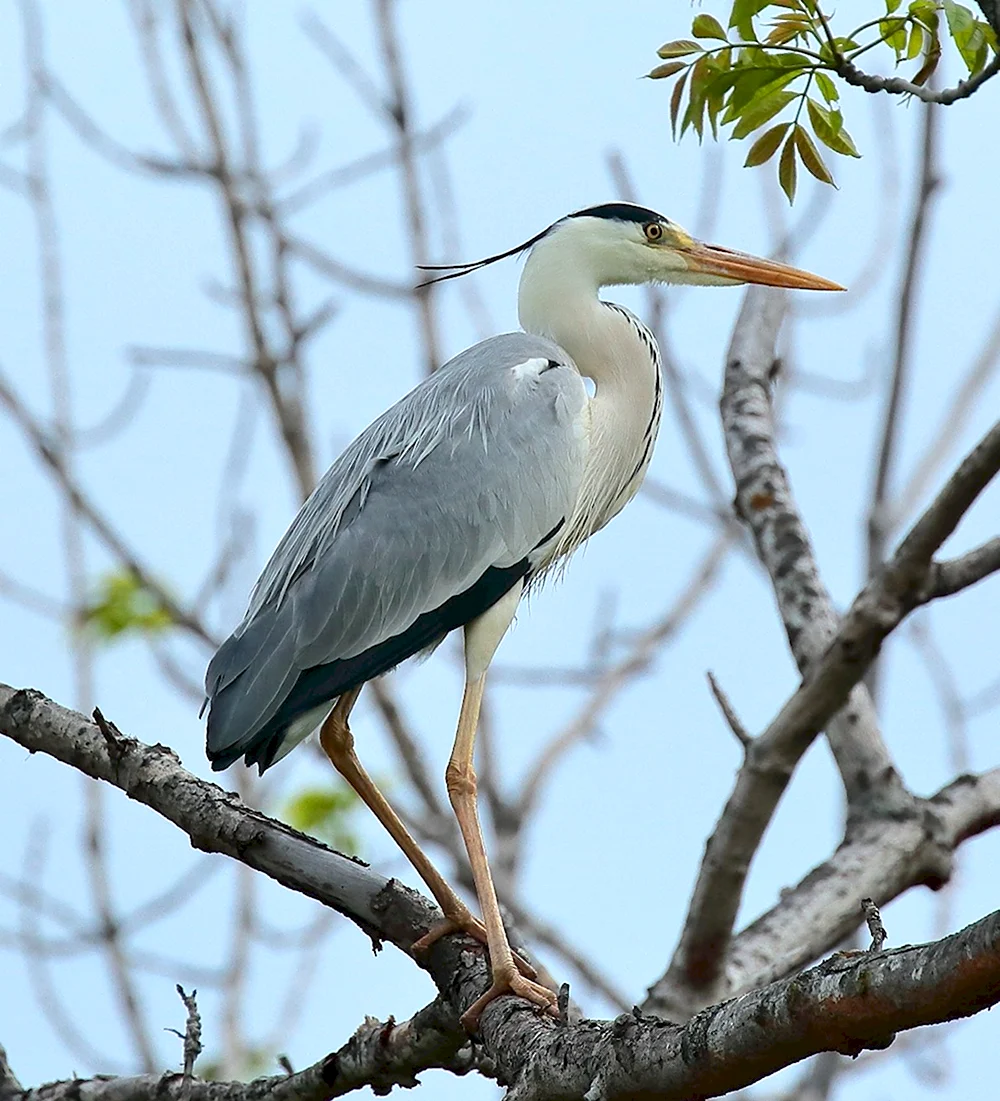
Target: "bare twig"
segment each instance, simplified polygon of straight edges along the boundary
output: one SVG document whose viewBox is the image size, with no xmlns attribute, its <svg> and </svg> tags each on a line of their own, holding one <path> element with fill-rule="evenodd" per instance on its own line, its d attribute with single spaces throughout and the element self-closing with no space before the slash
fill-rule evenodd
<svg viewBox="0 0 1000 1101">
<path fill-rule="evenodd" d="M 887 935 L 879 909 L 871 898 L 862 898 L 860 907 L 873 940 L 869 952 L 882 952 Z"/>
<path fill-rule="evenodd" d="M 411 97 L 405 73 L 398 37 L 395 0 L 373 0 L 384 70 L 390 93 L 386 106 L 397 133 L 397 155 L 401 174 L 404 205 L 407 221 L 412 267 L 419 270 L 431 260 L 427 238 L 425 205 L 417 169 L 417 162 L 414 148 Z M 425 374 L 431 374 L 441 363 L 440 344 L 434 299 L 437 288 L 433 283 L 421 280 L 413 292 L 419 317 Z"/>
<path fill-rule="evenodd" d="M 732 939 L 724 975 L 717 988 L 719 997 L 731 997 L 791 974 L 845 941 L 858 927 L 857 895 L 869 895 L 882 906 L 918 883 L 938 888 L 948 880 L 953 868 L 952 852 L 963 840 L 995 827 L 1000 821 L 1000 768 L 980 775 L 959 778 L 928 799 L 922 800 L 908 813 L 895 818 L 868 819 L 848 834 L 832 856 L 805 875 L 798 884 L 782 892 L 780 900 Z M 658 983 L 643 1006 L 648 1011 L 685 1017 L 701 1007 L 701 1000 L 684 1000 L 692 992 Z"/>
<path fill-rule="evenodd" d="M 722 712 L 728 726 L 746 752 L 752 742 L 752 738 L 736 713 L 731 703 L 712 672 L 708 671 L 706 675 L 711 691 Z"/>
<path fill-rule="evenodd" d="M 112 981 L 142 1069 L 145 1073 L 153 1073 L 157 1065 L 153 1044 L 133 973 L 133 963 L 126 950 L 112 897 L 105 848 L 105 817 L 103 811 L 102 791 L 96 784 L 88 782 L 85 789 L 87 869 L 100 929 L 100 940 L 105 952 Z"/>
<path fill-rule="evenodd" d="M 6 407 L 24 433 L 68 500 L 107 549 L 134 575 L 141 585 L 152 593 L 177 625 L 181 626 L 203 642 L 214 648 L 218 643 L 194 614 L 181 607 L 175 599 L 154 577 L 148 567 L 143 564 L 77 482 L 60 451 L 54 447 L 49 436 L 16 395 L 4 376 L 0 372 L 0 404 Z"/>
<path fill-rule="evenodd" d="M 1000 537 L 995 537 L 984 544 L 955 559 L 937 562 L 932 585 L 934 597 L 951 595 L 979 582 L 1000 569 Z"/>
<path fill-rule="evenodd" d="M 277 203 L 277 211 L 283 215 L 291 215 L 322 198 L 334 189 L 356 183 L 397 164 L 398 150 L 395 142 L 390 148 L 366 155 L 350 163 L 328 170 L 285 195 Z M 465 122 L 469 116 L 468 108 L 462 104 L 451 109 L 438 121 L 425 130 L 414 133 L 412 139 L 412 148 L 415 155 L 430 152 L 454 134 Z"/>
<path fill-rule="evenodd" d="M 203 38 L 194 24 L 195 14 L 191 0 L 177 0 L 184 56 L 192 88 L 211 153 L 211 177 L 215 180 L 225 213 L 231 254 L 234 261 L 248 343 L 253 352 L 253 369 L 264 385 L 302 499 L 309 495 L 315 483 L 314 457 L 298 389 L 282 386 L 278 368 L 290 362 L 297 376 L 299 372 L 294 361 L 272 347 L 261 306 L 263 296 L 250 234 L 248 205 L 241 196 L 240 177 L 249 178 L 256 201 L 266 188 L 256 156 L 256 137 L 251 105 L 246 102 L 246 86 L 240 75 L 246 64 L 232 36 L 220 38 L 220 43 L 227 52 L 235 82 L 245 161 L 241 172 L 234 171 L 234 157 L 212 85 L 209 70 L 203 54 Z"/>
<path fill-rule="evenodd" d="M 601 715 L 625 685 L 647 670 L 663 642 L 673 635 L 688 619 L 698 603 L 707 593 L 732 544 L 734 534 L 724 530 L 716 539 L 667 613 L 638 636 L 627 656 L 609 668 L 601 677 L 576 717 L 555 736 L 541 753 L 522 784 L 517 813 L 523 820 L 532 812 L 545 783 L 557 764 L 569 750 L 593 730 Z"/>
<path fill-rule="evenodd" d="M 71 616 L 65 605 L 44 593 L 0 571 L 0 596 L 10 600 L 33 612 L 46 618 L 61 623 Z"/>
<path fill-rule="evenodd" d="M 611 1098 L 652 1090 L 661 1096 L 679 1098 L 737 1088 L 792 1060 L 829 1048 L 850 1053 L 884 1045 L 886 1036 L 897 1030 L 967 1014 L 1000 998 L 1000 913 L 934 945 L 901 948 L 864 958 L 836 956 L 813 970 L 723 1003 L 685 1027 L 631 1014 L 617 1021 L 559 1025 L 539 1017 L 517 999 L 501 999 L 486 1008 L 481 1024 L 484 1050 L 520 1101 L 583 1096 L 592 1088 Z M 222 851 L 346 913 L 363 927 L 407 948 L 435 917 L 434 909 L 410 892 L 243 805 L 214 786 L 185 773 L 170 751 L 121 737 L 115 759 L 97 727 L 34 692 L 0 688 L 0 729 L 28 748 L 40 750 L 118 786 L 188 830 L 196 845 Z M 481 993 L 488 981 L 483 957 L 443 938 L 431 950 L 427 965 L 448 994 L 448 1017 Z M 957 486 L 905 548 L 905 555 L 927 552 L 931 532 L 941 539 L 946 516 L 969 494 L 976 477 L 967 469 Z M 260 1087 L 270 1099 L 320 1099 L 304 1085 L 339 1085 L 319 1069 L 310 1077 L 261 1080 Z M 956 841 L 1000 814 L 1000 784 L 981 814 L 952 815 Z M 444 1034 L 464 1043 L 462 1030 L 445 1023 Z M 631 1053 L 627 1068 L 615 1054 L 624 1042 Z M 695 1060 L 683 1056 L 695 1039 L 702 1054 Z M 158 1080 L 159 1097 L 170 1097 L 169 1082 Z M 380 1026 L 386 1043 L 391 1040 L 395 1024 Z M 214 1098 L 235 1096 L 214 1084 Z M 752 1027 L 765 1014 L 769 1028 Z M 265 1095 L 243 1092 L 244 1101 Z"/>
<path fill-rule="evenodd" d="M 196 999 L 197 991 L 193 989 L 189 995 L 180 984 L 175 987 L 187 1011 L 185 1030 L 182 1036 L 183 1040 L 183 1076 L 189 1079 L 193 1077 L 195 1063 L 202 1051 L 201 1034 L 202 1025 Z"/>
<path fill-rule="evenodd" d="M 976 407 L 976 402 L 1000 365 L 1000 310 L 998 310 L 982 349 L 956 391 L 950 404 L 941 416 L 939 429 L 925 449 L 914 470 L 892 504 L 888 524 L 892 530 L 910 514 L 951 449 L 958 441 L 961 430 Z"/>
<path fill-rule="evenodd" d="M 924 109 L 924 122 L 920 166 L 920 174 L 908 236 L 908 242 L 895 322 L 895 347 L 890 386 L 883 419 L 868 517 L 868 574 L 872 574 L 884 560 L 886 545 L 892 533 L 888 525 L 890 505 L 891 482 L 895 471 L 897 441 L 902 425 L 902 406 L 909 380 L 914 307 L 917 293 L 917 283 L 923 262 L 931 200 L 940 183 L 937 166 L 937 133 L 938 111 L 929 103 Z M 874 698 L 877 694 L 878 671 L 875 665 L 868 675 L 867 684 Z"/>
<path fill-rule="evenodd" d="M 950 88 L 936 90 L 925 85 L 919 85 L 899 77 L 884 77 L 864 72 L 844 57 L 838 56 L 835 63 L 836 72 L 848 83 L 872 93 L 885 92 L 891 94 L 911 95 L 928 105 L 938 105 L 947 106 L 970 96 L 1000 71 L 1000 54 L 978 73 Z"/>
</svg>

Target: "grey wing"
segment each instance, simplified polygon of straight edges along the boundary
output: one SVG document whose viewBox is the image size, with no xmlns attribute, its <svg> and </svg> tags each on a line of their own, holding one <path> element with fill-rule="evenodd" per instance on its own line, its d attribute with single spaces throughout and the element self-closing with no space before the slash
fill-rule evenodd
<svg viewBox="0 0 1000 1101">
<path fill-rule="evenodd" d="M 575 506 L 586 455 L 586 393 L 577 369 L 562 348 L 542 338 L 516 333 L 492 338 L 457 356 L 370 426 L 333 465 L 292 524 L 258 582 L 245 619 L 211 662 L 205 682 L 209 697 L 208 752 L 214 767 L 225 767 L 242 754 L 266 768 L 281 747 L 287 728 L 299 717 L 439 640 L 450 630 L 480 614 L 533 569 Z"/>
</svg>

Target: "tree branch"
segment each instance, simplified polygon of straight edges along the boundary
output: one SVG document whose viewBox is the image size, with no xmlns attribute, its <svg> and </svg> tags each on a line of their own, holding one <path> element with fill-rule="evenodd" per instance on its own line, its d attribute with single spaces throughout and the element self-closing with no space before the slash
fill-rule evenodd
<svg viewBox="0 0 1000 1101">
<path fill-rule="evenodd" d="M 904 94 L 911 95 L 927 104 L 938 104 L 946 106 L 972 95 L 980 86 L 1000 72 L 1000 54 L 976 75 L 952 87 L 938 91 L 923 85 L 918 85 L 899 77 L 884 77 L 864 72 L 843 56 L 839 56 L 835 63 L 835 71 L 848 83 L 871 93 L 885 92 L 891 94 Z"/>
<path fill-rule="evenodd" d="M 807 874 L 799 884 L 782 893 L 781 901 L 733 938 L 720 989 L 726 998 L 786 976 L 844 941 L 859 925 L 857 906 L 860 897 L 869 896 L 882 906 L 917 884 L 940 889 L 952 873 L 954 850 L 966 839 L 1000 824 L 1000 768 L 980 776 L 962 776 L 899 818 L 870 819 L 848 834 L 832 856 Z"/>
<path fill-rule="evenodd" d="M 106 733 L 77 712 L 62 707 L 33 689 L 19 691 L 0 683 L 0 731 L 31 752 L 42 751 L 96 779 L 106 781 L 168 819 L 188 835 L 195 849 L 228 855 L 293 890 L 313 898 L 345 915 L 375 940 L 388 940 L 404 951 L 437 920 L 436 910 L 426 899 L 369 869 L 364 863 L 338 853 L 319 842 L 244 805 L 237 796 L 191 774 L 182 767 L 174 751 L 162 745 L 150 746 L 123 736 Z"/>
<path fill-rule="evenodd" d="M 719 981 L 750 863 L 797 763 L 814 738 L 848 697 L 877 654 L 883 640 L 916 607 L 934 598 L 933 583 L 937 567 L 931 558 L 1000 467 L 1000 421 L 969 454 L 884 567 L 859 593 L 822 656 L 809 669 L 799 687 L 769 726 L 749 747 L 732 793 L 707 846 L 677 952 L 666 974 L 651 989 L 647 1005 L 657 1012 L 683 1013 L 719 997 Z"/>
<path fill-rule="evenodd" d="M 837 954 L 813 969 L 702 1011 L 685 1025 L 628 1014 L 610 1023 L 589 1021 L 568 1028 L 525 1015 L 504 1020 L 500 1011 L 483 1020 L 486 1051 L 497 1052 L 498 1077 L 512 1084 L 506 1101 L 614 1100 L 639 1097 L 667 1101 L 713 1096 L 737 1089 L 817 1052 L 831 1050 L 854 1056 L 866 1048 L 885 1048 L 897 1031 L 970 1015 L 1000 1000 L 1000 913 L 996 913 L 941 941 L 875 954 Z"/>
<path fill-rule="evenodd" d="M 786 311 L 786 293 L 755 287 L 747 291 L 728 351 L 720 408 L 728 455 L 736 487 L 735 511 L 751 531 L 758 557 L 769 574 L 791 650 L 801 673 L 805 674 L 826 648 L 837 630 L 838 616 L 819 572 L 812 546 L 778 455 L 771 391 L 777 336 Z M 891 800 L 904 797 L 880 732 L 875 709 L 864 687 L 854 687 L 844 710 L 829 722 L 827 735 L 852 808 L 878 794 Z"/>
<path fill-rule="evenodd" d="M 154 578 L 151 572 L 133 553 L 103 514 L 84 492 L 66 463 L 62 451 L 54 446 L 45 430 L 22 403 L 0 371 L 0 404 L 7 408 L 44 465 L 50 472 L 68 501 L 95 535 L 114 556 L 134 575 L 141 585 L 153 594 L 175 623 L 189 631 L 205 643 L 214 648 L 218 645 L 195 614 L 180 606 L 167 590 Z"/>
<path fill-rule="evenodd" d="M 932 596 L 937 597 L 950 596 L 984 579 L 988 576 L 1000 570 L 1000 537 L 995 537 L 979 547 L 957 558 L 937 563 L 932 584 Z"/>
<path fill-rule="evenodd" d="M 789 1063 L 826 1049 L 855 1054 L 867 1047 L 885 1047 L 895 1031 L 967 1015 L 1000 1000 L 1000 912 L 939 943 L 872 955 L 837 955 L 812 970 L 707 1009 L 682 1026 L 629 1013 L 613 1021 L 562 1025 L 538 1016 L 519 999 L 500 998 L 486 1009 L 482 1023 L 484 1053 L 499 1079 L 511 1085 L 510 1101 L 587 1097 L 607 1101 L 642 1094 L 661 1099 L 708 1096 L 741 1087 Z M 182 827 L 197 847 L 225 853 L 344 913 L 372 935 L 388 939 L 405 950 L 436 916 L 433 907 L 418 895 L 241 804 L 234 796 L 183 771 L 170 749 L 142 745 L 56 705 L 37 692 L 0 686 L 0 730 L 30 750 L 42 750 L 95 777 L 112 783 Z M 455 1010 L 482 992 L 487 980 L 483 955 L 448 943 L 462 938 L 443 938 L 431 953 L 430 968 L 446 998 L 401 1027 L 368 1020 L 347 1045 L 300 1074 L 249 1083 L 213 1083 L 209 1094 L 205 1085 L 175 1075 L 55 1084 L 15 1096 L 20 1101 L 61 1101 L 62 1097 L 98 1101 L 144 1101 L 148 1098 L 320 1101 L 365 1085 L 412 1084 L 413 1074 L 427 1066 L 445 1066 L 460 1073 L 471 1066 L 461 1049 L 466 1039 L 455 1024 Z M 997 818 L 1000 769 L 976 785 L 962 780 L 936 799 L 957 840 Z"/>
<path fill-rule="evenodd" d="M 919 276 L 923 265 L 932 199 L 940 182 L 937 172 L 937 112 L 933 105 L 925 105 L 920 160 L 920 173 L 909 230 L 895 323 L 895 351 L 883 418 L 868 516 L 867 553 L 867 571 L 870 576 L 883 561 L 888 542 L 892 535 L 890 495 L 903 419 L 903 406 L 909 382 L 914 308 L 917 298 Z M 867 685 L 873 697 L 878 698 L 878 665 L 869 670 Z"/>
<path fill-rule="evenodd" d="M 713 1096 L 736 1089 L 816 1052 L 837 1051 L 848 1055 L 889 1046 L 897 1031 L 968 1016 L 1000 1001 L 1000 913 L 996 913 L 941 941 L 874 954 L 838 953 L 816 968 L 707 1010 L 683 1026 L 627 1013 L 612 1022 L 589 1021 L 564 1027 L 506 1002 L 506 1015 L 494 1008 L 485 1027 L 486 1052 L 498 1046 L 497 1075 L 511 1085 L 507 1101 L 599 1101 L 642 1097 L 664 1101 Z M 179 1098 L 252 1101 L 323 1101 L 370 1083 L 381 1090 L 395 1084 L 413 1085 L 411 1066 L 453 1066 L 454 1033 L 418 1027 L 420 1015 L 399 1028 L 369 1019 L 346 1046 L 298 1075 L 239 1083 L 188 1083 L 191 1092 L 183 1095 L 181 1075 L 54 1084 L 18 1095 L 18 1101 L 134 1101 Z M 434 1004 L 421 1013 L 433 1018 Z"/>
</svg>

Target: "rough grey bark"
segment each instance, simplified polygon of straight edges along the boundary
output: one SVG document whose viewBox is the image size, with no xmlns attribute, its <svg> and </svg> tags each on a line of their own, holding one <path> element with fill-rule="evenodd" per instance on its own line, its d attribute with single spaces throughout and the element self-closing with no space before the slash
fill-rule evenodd
<svg viewBox="0 0 1000 1101">
<path fill-rule="evenodd" d="M 508 1101 L 690 1101 L 744 1086 L 821 1050 L 854 1055 L 868 1048 L 887 1048 L 899 1030 L 964 1017 L 1000 1002 L 1000 911 L 941 941 L 877 953 L 838 953 L 820 966 L 700 1012 L 684 1026 L 636 1014 L 566 1026 L 538 1015 L 516 999 L 501 999 L 483 1017 L 483 1044 L 494 1060 L 493 1074 L 509 1088 Z M 17 1095 L 17 1101 L 320 1101 L 346 1093 L 344 1048 L 299 1075 L 258 1080 L 250 1084 L 186 1082 L 180 1074 L 56 1083 Z M 363 1063 L 368 1076 L 351 1077 L 348 1088 L 371 1084 L 378 1093 L 393 1084 L 412 1084 L 412 1074 L 438 1062 L 420 1063 L 426 1044 L 415 1022 L 408 1022 L 407 1035 L 394 1046 L 392 1022 L 366 1022 L 352 1076 Z M 413 1056 L 409 1082 L 399 1073 L 406 1052 Z"/>
<path fill-rule="evenodd" d="M 928 946 L 832 959 L 801 975 L 780 980 L 709 1008 L 681 1026 L 634 1012 L 613 1020 L 561 1024 L 540 1016 L 517 998 L 500 998 L 483 1013 L 481 1044 L 472 1049 L 457 1022 L 459 1013 L 483 992 L 489 980 L 482 950 L 464 937 L 443 937 L 424 961 L 442 997 L 403 1025 L 367 1020 L 347 1044 L 297 1075 L 240 1083 L 203 1083 L 177 1076 L 79 1080 L 15 1093 L 9 1075 L 5 1100 L 40 1101 L 170 1098 L 311 1101 L 338 1096 L 365 1085 L 411 1084 L 419 1070 L 444 1065 L 458 1074 L 474 1067 L 510 1086 L 513 1101 L 585 1097 L 595 1101 L 641 1095 L 662 1098 L 706 1096 L 735 1089 L 789 1063 L 824 1050 L 852 1052 L 885 1045 L 894 1031 L 968 1014 L 1000 999 L 1000 917 L 999 913 L 954 936 Z M 238 797 L 184 771 L 171 750 L 126 738 L 106 722 L 93 723 L 34 692 L 0 685 L 0 731 L 30 750 L 46 752 L 92 776 L 106 780 L 173 821 L 201 848 L 226 854 L 347 915 L 372 936 L 406 950 L 436 916 L 433 906 L 419 895 L 242 804 Z M 954 843 L 1000 818 L 1000 769 L 981 778 L 958 781 L 935 798 Z"/>
<path fill-rule="evenodd" d="M 776 343 L 787 305 L 786 292 L 756 286 L 747 291 L 729 348 L 720 405 L 726 445 L 736 489 L 735 510 L 752 534 L 759 559 L 769 574 L 791 651 L 803 675 L 822 654 L 836 633 L 839 617 L 821 577 L 815 553 L 778 454 L 772 399 L 773 379 L 778 365 Z M 874 797 L 892 798 L 893 808 L 904 798 L 880 731 L 875 709 L 864 685 L 855 685 L 844 708 L 827 725 L 827 737 L 842 777 L 851 808 Z"/>
<path fill-rule="evenodd" d="M 953 562 L 935 562 L 932 557 L 1000 466 L 1000 423 L 995 426 L 968 456 L 880 572 L 871 579 L 839 622 L 819 573 L 812 548 L 776 452 L 770 402 L 776 339 L 785 303 L 781 293 L 753 287 L 747 292 L 730 347 L 721 404 L 726 438 L 737 489 L 736 507 L 753 534 L 759 557 L 770 575 L 786 632 L 803 675 L 802 684 L 768 728 L 749 744 L 732 794 L 708 843 L 677 950 L 666 973 L 651 987 L 644 1009 L 680 1020 L 724 996 L 731 937 L 750 864 L 798 761 L 821 729 L 826 728 L 849 798 L 848 840 L 868 820 L 891 823 L 902 818 L 920 819 L 923 810 L 902 785 L 885 751 L 870 698 L 859 682 L 879 651 L 882 641 L 914 608 L 938 596 L 943 577 L 980 576 L 993 560 L 990 543 Z M 832 924 L 841 927 L 846 919 L 840 914 Z"/>
</svg>

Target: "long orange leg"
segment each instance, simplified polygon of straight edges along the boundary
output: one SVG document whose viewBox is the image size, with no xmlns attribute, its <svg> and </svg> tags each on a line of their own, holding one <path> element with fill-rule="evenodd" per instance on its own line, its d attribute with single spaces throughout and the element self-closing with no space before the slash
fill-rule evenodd
<svg viewBox="0 0 1000 1101">
<path fill-rule="evenodd" d="M 483 925 L 457 896 L 424 853 L 393 809 L 363 768 L 354 751 L 354 740 L 348 724 L 349 715 L 361 691 L 360 686 L 340 697 L 321 727 L 320 742 L 330 761 L 384 826 L 410 861 L 429 889 L 445 915 L 445 920 L 414 944 L 412 949 L 416 954 L 427 948 L 442 935 L 458 931 L 465 932 L 484 944 L 488 944 L 488 934 Z M 527 962 L 518 957 L 515 965 L 524 973 L 532 976 L 536 973 Z"/>
<path fill-rule="evenodd" d="M 447 788 L 465 843 L 485 924 L 492 975 L 492 987 L 463 1014 L 462 1024 L 471 1031 L 476 1028 L 482 1011 L 490 1001 L 504 994 L 516 994 L 549 1011 L 556 1013 L 556 993 L 519 973 L 503 924 L 478 816 L 476 775 L 472 764 L 476 732 L 485 683 L 486 668 L 513 615 L 521 592 L 519 586 L 466 628 L 466 681 L 456 738 L 446 773 Z"/>
</svg>

